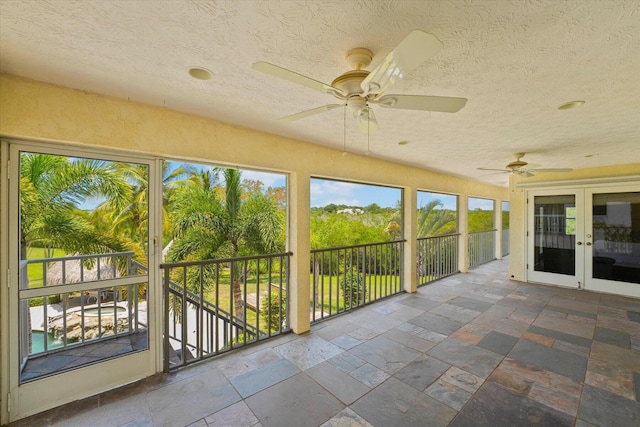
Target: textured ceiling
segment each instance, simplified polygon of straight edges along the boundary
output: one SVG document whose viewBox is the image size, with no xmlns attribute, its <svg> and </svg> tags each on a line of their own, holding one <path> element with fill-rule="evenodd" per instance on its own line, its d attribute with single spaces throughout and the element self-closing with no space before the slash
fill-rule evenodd
<svg viewBox="0 0 640 427">
<path fill-rule="evenodd" d="M 375 53 L 371 69 L 414 28 L 432 33 L 442 41 L 444 49 L 386 92 L 469 98 L 465 108 L 454 114 L 374 108 L 381 131 L 370 135 L 371 156 L 504 185 L 507 175 L 489 175 L 477 167 L 500 168 L 512 160 L 511 152 L 528 152 L 524 160 L 546 167 L 577 168 L 640 162 L 640 1 L 527 1 L 485 0 L 413 1 L 395 0 L 325 1 L 26 1 L 0 0 L 0 71 L 34 79 L 166 107 L 277 134 L 343 149 L 343 109 L 289 123 L 277 118 L 337 101 L 331 96 L 252 70 L 252 62 L 267 61 L 327 83 L 348 69 L 343 57 L 350 48 L 365 47 Z M 354 120 L 347 121 L 347 150 L 362 154 L 367 151 L 367 136 L 360 133 Z M 210 81 L 198 81 L 186 72 L 192 66 L 206 67 L 214 74 Z M 581 108 L 561 111 L 556 107 L 573 99 L 587 101 Z"/>
</svg>

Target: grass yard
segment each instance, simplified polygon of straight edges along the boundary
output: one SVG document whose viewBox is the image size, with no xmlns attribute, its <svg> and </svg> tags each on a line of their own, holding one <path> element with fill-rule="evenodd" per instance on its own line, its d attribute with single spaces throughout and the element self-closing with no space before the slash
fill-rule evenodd
<svg viewBox="0 0 640 427">
<path fill-rule="evenodd" d="M 27 272 L 29 283 L 29 288 L 38 288 L 43 286 L 44 269 L 48 268 L 48 265 L 40 264 L 29 264 L 27 267 Z M 59 257 L 63 257 L 67 255 L 65 251 L 58 249 L 51 250 L 43 248 L 27 248 L 27 260 Z"/>
<path fill-rule="evenodd" d="M 344 303 L 347 303 L 339 284 L 339 278 L 335 276 L 321 275 L 318 279 L 320 290 L 316 302 L 318 306 L 317 310 L 321 310 L 332 314 L 352 308 Z M 386 297 L 402 290 L 401 285 L 401 277 L 389 275 L 365 275 L 366 290 L 365 303 Z M 310 278 L 311 288 L 311 304 L 313 304 L 314 291 L 313 286 L 313 275 L 312 273 Z"/>
</svg>

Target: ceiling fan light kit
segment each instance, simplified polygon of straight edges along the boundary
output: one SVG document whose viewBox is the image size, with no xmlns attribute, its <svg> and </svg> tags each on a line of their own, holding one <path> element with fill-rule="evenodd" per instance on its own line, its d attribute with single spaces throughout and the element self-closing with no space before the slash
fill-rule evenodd
<svg viewBox="0 0 640 427">
<path fill-rule="evenodd" d="M 371 71 L 364 70 L 372 63 L 373 54 L 370 50 L 362 47 L 349 50 L 344 58 L 351 69 L 335 78 L 330 85 L 321 82 L 267 62 L 257 62 L 252 65 L 255 70 L 284 79 L 333 96 L 342 102 L 338 104 L 331 104 L 283 117 L 279 120 L 293 121 L 325 112 L 335 108 L 347 105 L 354 110 L 354 116 L 362 132 L 368 134 L 378 130 L 379 126 L 371 106 L 376 105 L 386 108 L 403 109 L 453 113 L 458 111 L 465 106 L 467 100 L 463 98 L 415 95 L 383 94 L 385 90 L 410 73 L 421 64 L 439 52 L 444 45 L 433 35 L 419 30 L 413 30 Z"/>
<path fill-rule="evenodd" d="M 536 165 L 521 160 L 521 158 L 525 156 L 525 153 L 514 153 L 513 155 L 516 160 L 509 163 L 505 166 L 505 169 L 481 168 L 477 168 L 478 170 L 489 171 L 497 171 L 497 173 L 509 173 L 526 178 L 534 176 L 539 173 L 564 173 L 573 171 L 573 168 L 541 168 Z"/>
</svg>

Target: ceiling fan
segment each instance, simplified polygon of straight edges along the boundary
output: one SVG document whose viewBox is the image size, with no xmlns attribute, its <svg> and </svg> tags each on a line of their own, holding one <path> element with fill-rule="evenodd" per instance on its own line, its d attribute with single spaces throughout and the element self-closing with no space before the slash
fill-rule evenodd
<svg viewBox="0 0 640 427">
<path fill-rule="evenodd" d="M 455 113 L 465 106 L 467 99 L 463 98 L 415 95 L 385 94 L 383 93 L 398 80 L 409 74 L 422 63 L 442 49 L 443 45 L 434 35 L 415 29 L 404 39 L 371 71 L 364 70 L 371 64 L 373 53 L 365 48 L 357 48 L 347 51 L 346 60 L 351 70 L 340 75 L 329 85 L 287 69 L 265 62 L 257 62 L 252 65 L 253 69 L 332 95 L 342 103 L 330 104 L 293 114 L 279 119 L 285 121 L 293 121 L 348 105 L 354 109 L 354 115 L 363 133 L 373 132 L 379 128 L 371 105 L 378 105 L 385 108 L 417 110 Z"/>
<path fill-rule="evenodd" d="M 574 169 L 568 168 L 539 168 L 538 165 L 530 164 L 520 159 L 525 156 L 525 153 L 514 153 L 513 155 L 516 160 L 511 162 L 505 166 L 505 169 L 477 168 L 478 170 L 491 171 L 499 171 L 499 173 L 510 173 L 524 177 L 531 177 L 539 173 L 561 172 L 570 172 Z"/>
</svg>

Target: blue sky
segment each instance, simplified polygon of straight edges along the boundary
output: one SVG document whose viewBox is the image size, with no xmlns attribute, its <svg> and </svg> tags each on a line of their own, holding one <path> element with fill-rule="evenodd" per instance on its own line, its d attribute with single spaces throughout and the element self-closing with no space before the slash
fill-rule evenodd
<svg viewBox="0 0 640 427">
<path fill-rule="evenodd" d="M 396 207 L 401 198 L 401 189 L 397 188 L 379 186 L 324 179 L 312 178 L 310 186 L 311 207 L 322 207 L 330 204 L 356 206 L 364 207 L 374 203 L 384 208 L 389 207 Z M 242 179 L 258 180 L 264 184 L 264 189 L 271 187 L 286 187 L 286 175 L 282 174 L 242 169 Z M 417 207 L 424 206 L 431 201 L 436 199 L 440 201 L 443 209 L 456 210 L 456 196 L 454 195 L 418 191 L 417 198 Z M 469 209 L 481 208 L 485 210 L 492 210 L 493 206 L 491 200 L 475 198 L 470 198 Z M 98 201 L 88 199 L 82 207 L 86 209 L 94 208 Z M 211 166 L 191 164 L 195 167 L 205 169 Z M 183 162 L 170 162 L 170 167 L 174 167 Z"/>
<path fill-rule="evenodd" d="M 396 207 L 397 203 L 401 200 L 401 190 L 396 188 L 359 184 L 346 182 L 312 178 L 310 186 L 311 207 L 322 207 L 332 203 L 338 205 L 358 206 L 363 207 L 375 203 L 381 207 Z"/>
</svg>

